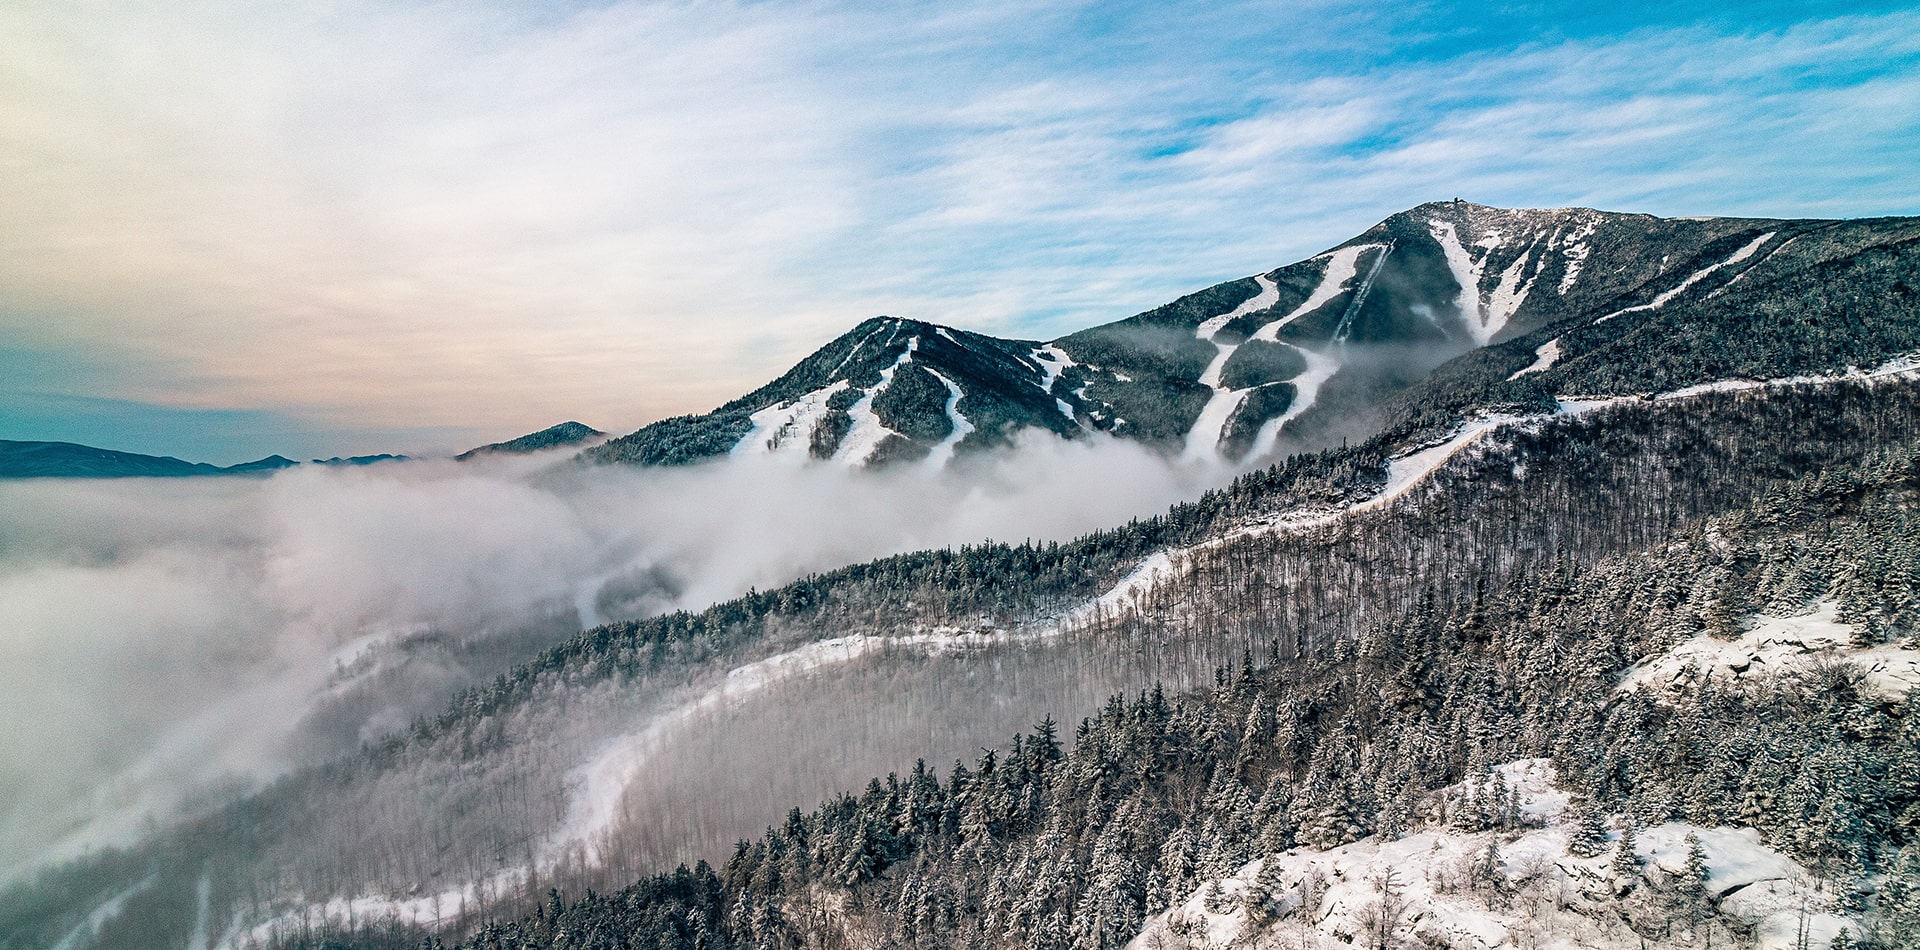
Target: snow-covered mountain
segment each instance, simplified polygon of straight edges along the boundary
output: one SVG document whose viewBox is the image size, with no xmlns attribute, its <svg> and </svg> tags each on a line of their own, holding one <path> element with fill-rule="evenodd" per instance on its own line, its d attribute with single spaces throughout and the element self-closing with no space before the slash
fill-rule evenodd
<svg viewBox="0 0 1920 950">
<path fill-rule="evenodd" d="M 888 317 L 867 322 L 774 383 L 707 416 L 671 420 L 588 452 L 589 458 L 664 463 L 746 452 L 866 463 L 928 464 L 1031 426 L 1071 439 L 1102 428 L 1187 458 L 1316 444 L 1356 426 L 1375 435 L 1259 468 L 1187 505 L 1066 543 L 984 544 L 884 557 L 688 612 L 595 627 L 520 663 L 348 760 L 302 771 L 126 851 L 78 860 L 0 897 L 0 946 L 402 946 L 437 933 L 475 948 L 589 946 L 1179 947 L 1460 947 L 1829 946 L 1842 932 L 1901 948 L 1920 938 L 1920 622 L 1920 322 L 1914 278 L 1920 222 L 1677 221 L 1585 211 L 1511 212 L 1448 202 L 1413 209 L 1318 257 L 1050 343 L 1005 341 Z M 944 764 L 1038 721 L 1034 731 L 943 773 L 914 759 Z"/>
<path fill-rule="evenodd" d="M 778 380 L 704 415 L 666 419 L 586 453 L 591 461 L 674 464 L 729 454 L 766 454 L 864 465 L 924 460 L 938 465 L 958 453 L 1006 443 L 1018 431 L 1037 428 L 1071 439 L 1101 430 L 1189 460 L 1222 459 L 1240 464 L 1377 432 L 1391 397 L 1423 381 L 1435 367 L 1477 348 L 1500 346 L 1550 327 L 1580 328 L 1578 333 L 1543 341 L 1510 376 L 1525 376 L 1634 332 L 1655 316 L 1747 306 L 1727 291 L 1744 281 L 1751 287 L 1850 258 L 1916 234 L 1913 220 L 1841 221 L 1655 217 L 1584 209 L 1508 210 L 1457 201 L 1429 203 L 1394 215 L 1338 247 L 1275 270 L 1216 285 L 1144 313 L 1046 342 L 1008 340 L 912 320 L 874 317 L 813 353 Z M 1812 290 L 1807 286 L 1775 286 L 1771 298 L 1782 303 Z"/>
</svg>

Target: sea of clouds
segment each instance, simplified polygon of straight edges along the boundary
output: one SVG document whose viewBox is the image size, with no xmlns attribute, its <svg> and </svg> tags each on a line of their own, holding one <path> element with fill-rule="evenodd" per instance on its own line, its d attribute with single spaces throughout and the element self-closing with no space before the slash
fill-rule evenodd
<svg viewBox="0 0 1920 950">
<path fill-rule="evenodd" d="M 22 869 L 95 847 L 135 840 L 155 822 L 250 788 L 292 767 L 345 753 L 443 702 L 447 694 L 587 625 L 711 603 L 814 572 L 897 552 L 987 540 L 1061 540 L 1163 510 L 1228 478 L 1220 467 L 1176 465 L 1131 443 L 1037 438 L 939 470 L 907 465 L 877 472 L 739 458 L 673 470 L 576 466 L 566 452 L 465 462 L 414 461 L 359 467 L 302 467 L 259 478 L 0 481 L 0 721 L 18 725 L 0 732 L 0 865 Z"/>
</svg>

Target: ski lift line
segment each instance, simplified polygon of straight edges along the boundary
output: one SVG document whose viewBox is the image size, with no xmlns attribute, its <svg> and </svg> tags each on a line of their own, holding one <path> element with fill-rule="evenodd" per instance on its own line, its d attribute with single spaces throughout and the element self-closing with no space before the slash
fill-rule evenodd
<svg viewBox="0 0 1920 950">
<path fill-rule="evenodd" d="M 1395 241 L 1390 239 L 1372 264 L 1342 316 L 1335 332 L 1333 341 L 1338 344 L 1344 344 L 1350 336 L 1352 324 L 1385 261 L 1395 247 Z"/>
</svg>

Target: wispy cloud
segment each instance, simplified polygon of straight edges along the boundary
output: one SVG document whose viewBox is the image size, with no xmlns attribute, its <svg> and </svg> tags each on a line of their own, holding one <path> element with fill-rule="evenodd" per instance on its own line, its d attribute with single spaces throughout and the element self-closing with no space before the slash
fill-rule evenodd
<svg viewBox="0 0 1920 950">
<path fill-rule="evenodd" d="M 0 331 L 23 350 L 133 354 L 104 378 L 67 380 L 68 393 L 202 409 L 256 408 L 362 430 L 473 426 L 500 436 L 574 416 L 611 429 L 713 405 L 758 382 L 863 316 L 882 311 L 1041 337 L 1153 305 L 1180 291 L 1303 257 L 1410 203 L 1455 195 L 1515 205 L 1587 204 L 1660 213 L 1819 214 L 1911 213 L 1920 142 L 1920 16 L 1905 10 L 1793 23 L 1671 10 L 1603 20 L 1548 8 L 1471 22 L 1436 4 L 1377 18 L 1359 4 L 1112 6 L 1068 3 L 868 6 L 618 3 L 570 9 L 485 3 L 284 5 L 222 0 L 204 4 L 9 4 L 0 22 Z"/>
</svg>

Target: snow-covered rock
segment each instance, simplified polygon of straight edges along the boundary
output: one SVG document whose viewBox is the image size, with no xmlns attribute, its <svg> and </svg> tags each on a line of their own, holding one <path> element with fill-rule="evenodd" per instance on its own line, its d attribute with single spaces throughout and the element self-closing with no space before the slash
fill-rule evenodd
<svg viewBox="0 0 1920 950">
<path fill-rule="evenodd" d="M 1554 788 L 1551 765 L 1537 759 L 1505 764 L 1494 769 L 1518 796 L 1522 819 L 1539 827 L 1471 834 L 1438 823 L 1394 841 L 1371 837 L 1325 851 L 1297 849 L 1251 861 L 1229 877 L 1203 882 L 1168 911 L 1149 919 L 1128 950 L 1227 950 L 1231 948 L 1337 948 L 1372 945 L 1384 925 L 1392 947 L 1529 948 L 1533 950 L 1631 950 L 1653 946 L 1699 946 L 1709 927 L 1721 937 L 1714 944 L 1781 950 L 1794 946 L 1803 927 L 1811 947 L 1824 949 L 1843 926 L 1859 934 L 1860 922 L 1831 911 L 1828 894 L 1812 874 L 1746 828 L 1707 828 L 1676 822 L 1635 830 L 1641 872 L 1630 882 L 1616 880 L 1612 849 L 1589 859 L 1568 854 L 1568 831 L 1558 824 L 1568 795 Z M 1692 835 L 1706 854 L 1709 915 L 1696 931 L 1688 928 L 1672 886 L 1687 864 Z M 1433 799 L 1457 799 L 1467 791 L 1465 784 L 1434 792 Z M 1749 943 L 1730 943 L 1733 935 L 1745 935 Z"/>
<path fill-rule="evenodd" d="M 1793 617 L 1760 616 L 1755 624 L 1736 640 L 1721 640 L 1702 633 L 1636 665 L 1626 673 L 1619 688 L 1623 691 L 1644 688 L 1667 695 L 1695 688 L 1710 680 L 1716 684 L 1762 684 L 1784 675 L 1804 674 L 1822 662 L 1839 662 L 1860 670 L 1868 687 L 1883 696 L 1897 697 L 1920 684 L 1920 652 L 1893 645 L 1857 647 L 1857 626 L 1838 621 L 1838 605 L 1824 600 L 1811 613 Z"/>
</svg>

